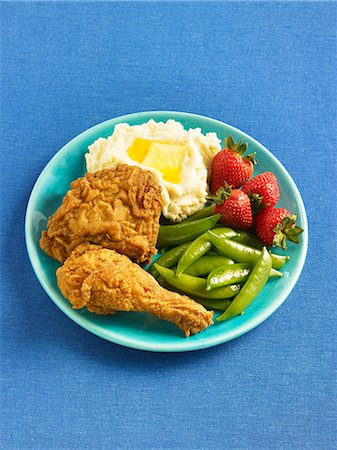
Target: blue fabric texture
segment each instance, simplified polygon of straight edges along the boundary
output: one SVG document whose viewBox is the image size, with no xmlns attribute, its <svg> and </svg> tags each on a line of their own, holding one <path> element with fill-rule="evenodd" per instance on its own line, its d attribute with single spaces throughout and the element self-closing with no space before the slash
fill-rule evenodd
<svg viewBox="0 0 337 450">
<path fill-rule="evenodd" d="M 17 449 L 330 449 L 335 448 L 336 394 L 335 378 L 336 338 L 336 66 L 336 2 L 106 2 L 1 2 L 1 210 L 1 268 L 0 272 L 2 352 L 1 389 L 2 449 Z M 272 151 L 292 175 L 304 199 L 309 219 L 309 252 L 303 272 L 295 288 L 282 307 L 260 326 L 237 340 L 203 351 L 179 354 L 155 354 L 128 349 L 105 341 L 83 330 L 61 313 L 43 291 L 34 275 L 26 254 L 23 229 L 25 209 L 33 184 L 48 160 L 71 138 L 94 124 L 119 115 L 144 110 L 172 110 L 193 112 L 222 120 L 250 134 Z"/>
</svg>

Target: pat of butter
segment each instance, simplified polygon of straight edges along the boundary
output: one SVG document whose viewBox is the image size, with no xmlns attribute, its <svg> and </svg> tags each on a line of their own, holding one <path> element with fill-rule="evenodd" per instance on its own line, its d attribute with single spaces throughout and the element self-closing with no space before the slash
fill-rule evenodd
<svg viewBox="0 0 337 450">
<path fill-rule="evenodd" d="M 137 138 L 129 148 L 127 152 L 129 157 L 143 166 L 154 168 L 158 170 L 162 174 L 163 180 L 171 183 L 178 184 L 181 179 L 181 172 L 184 159 L 189 149 L 185 143 L 176 143 L 161 141 L 148 140 L 141 138 Z"/>
<path fill-rule="evenodd" d="M 127 152 L 128 155 L 132 160 L 141 164 L 147 155 L 150 149 L 151 145 L 153 141 L 151 140 L 140 138 L 136 138 L 128 149 Z"/>
</svg>

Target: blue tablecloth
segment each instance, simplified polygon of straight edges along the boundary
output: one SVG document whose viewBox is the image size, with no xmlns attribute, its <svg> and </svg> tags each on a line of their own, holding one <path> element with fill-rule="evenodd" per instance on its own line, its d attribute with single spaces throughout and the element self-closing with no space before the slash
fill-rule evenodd
<svg viewBox="0 0 337 450">
<path fill-rule="evenodd" d="M 336 2 L 223 2 L 104 3 L 94 2 L 2 2 L 1 102 L 2 106 L 1 137 L 1 291 L 2 360 L 1 389 L 2 449 L 329 449 L 336 448 L 334 428 L 336 417 L 335 359 L 336 355 L 336 99 Z M 40 171 L 63 144 L 88 127 L 111 117 L 142 110 L 178 110 L 198 113 L 225 121 L 250 134 L 269 148 L 288 169 L 302 193 L 309 217 L 309 254 L 300 280 L 283 306 L 258 328 L 236 340 L 208 350 L 179 354 L 156 354 L 127 349 L 105 341 L 81 329 L 60 312 L 43 291 L 34 275 L 26 254 L 23 229 L 25 210 L 30 191 Z"/>
</svg>

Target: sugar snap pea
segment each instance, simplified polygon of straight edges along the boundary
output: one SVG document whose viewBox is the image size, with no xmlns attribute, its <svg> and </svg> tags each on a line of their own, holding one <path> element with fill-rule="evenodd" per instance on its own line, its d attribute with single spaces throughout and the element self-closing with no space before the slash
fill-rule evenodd
<svg viewBox="0 0 337 450">
<path fill-rule="evenodd" d="M 199 276 L 208 275 L 210 272 L 218 267 L 227 265 L 234 264 L 234 261 L 229 258 L 215 254 L 211 256 L 209 251 L 207 254 L 196 261 L 187 268 L 183 273 L 194 276 Z"/>
<path fill-rule="evenodd" d="M 207 284 L 206 289 L 209 290 L 222 286 L 245 282 L 247 280 L 248 276 L 251 271 L 251 265 L 247 263 L 235 263 L 237 264 L 228 265 L 219 267 L 210 272 L 207 278 Z M 234 280 L 232 284 L 231 280 Z"/>
<path fill-rule="evenodd" d="M 161 226 L 159 230 L 158 239 L 157 243 L 158 247 L 168 247 L 178 245 L 192 240 L 196 238 L 205 232 L 213 227 L 221 217 L 221 213 L 204 218 L 185 223 L 180 223 L 173 225 L 169 225 Z"/>
<path fill-rule="evenodd" d="M 237 236 L 237 232 L 230 228 L 222 226 L 220 226 L 220 227 L 212 229 L 213 234 L 219 237 L 232 239 L 236 237 Z"/>
<path fill-rule="evenodd" d="M 236 263 L 236 264 L 220 266 L 221 267 L 216 268 L 211 272 L 209 274 L 207 278 L 207 290 L 238 283 L 243 283 L 247 280 L 252 269 L 251 265 L 247 263 Z M 284 274 L 272 268 L 270 272 L 270 277 L 280 277 Z"/>
<path fill-rule="evenodd" d="M 231 301 L 230 299 L 214 299 L 216 300 L 211 299 L 207 299 L 198 297 L 194 295 L 189 294 L 191 298 L 192 298 L 196 301 L 201 304 L 205 307 L 209 309 L 224 311 L 230 305 Z M 181 290 L 175 288 L 171 285 L 161 276 L 159 276 L 157 280 L 160 285 L 166 289 L 168 289 L 176 292 L 181 293 Z"/>
<path fill-rule="evenodd" d="M 214 215 L 215 207 L 217 205 L 213 204 L 212 205 L 205 207 L 202 209 L 196 212 L 180 223 L 185 223 L 211 216 L 212 215 Z"/>
<path fill-rule="evenodd" d="M 231 239 L 235 240 L 235 241 L 248 246 L 262 250 L 262 249 L 265 244 L 255 235 L 247 231 L 238 230 L 236 236 Z"/>
<path fill-rule="evenodd" d="M 175 247 L 174 247 L 162 254 L 156 261 L 156 263 L 164 267 L 170 268 L 174 266 L 178 261 L 185 250 L 189 247 L 190 243 L 188 242 Z M 155 268 L 153 263 L 148 271 L 156 278 L 157 278 L 159 277 L 159 273 Z"/>
<path fill-rule="evenodd" d="M 234 285 L 218 288 L 211 291 L 206 291 L 206 281 L 205 279 L 183 274 L 179 277 L 177 277 L 174 271 L 170 269 L 162 267 L 155 263 L 155 267 L 163 278 L 172 286 L 182 292 L 189 295 L 201 298 L 210 299 L 221 299 L 230 298 L 236 295 L 240 288 L 240 285 Z"/>
<path fill-rule="evenodd" d="M 223 255 L 228 257 L 232 259 L 237 262 L 255 264 L 261 255 L 261 251 L 245 245 L 226 238 L 222 238 L 216 235 L 213 231 L 208 231 L 209 237 L 212 243 Z M 272 261 L 273 268 L 278 269 L 280 268 L 290 259 L 289 256 L 283 256 L 271 253 L 270 253 Z"/>
<path fill-rule="evenodd" d="M 206 232 L 200 236 L 190 243 L 190 245 L 184 252 L 179 260 L 176 273 L 178 277 L 192 264 L 205 254 L 211 249 L 212 245 Z M 236 236 L 236 232 L 229 228 L 225 227 L 222 227 L 215 230 L 214 231 L 215 234 L 220 237 L 232 237 Z"/>
<path fill-rule="evenodd" d="M 239 292 L 225 311 L 221 316 L 217 318 L 217 321 L 221 321 L 229 319 L 243 312 L 256 297 L 266 283 L 269 277 L 270 271 L 272 267 L 272 261 L 271 256 L 266 247 L 265 246 L 262 250 L 260 255 L 247 280 Z"/>
<path fill-rule="evenodd" d="M 204 233 L 196 239 L 187 247 L 182 255 L 179 260 L 177 267 L 176 275 L 179 277 L 190 265 L 204 255 L 211 249 L 212 245 L 208 237 L 207 233 Z"/>
<path fill-rule="evenodd" d="M 214 250 L 210 250 L 210 252 L 209 250 L 205 256 L 219 256 L 218 253 L 217 254 Z"/>
<path fill-rule="evenodd" d="M 216 236 L 221 237 L 228 238 L 234 240 L 236 239 L 236 236 L 238 236 L 240 232 L 227 227 L 223 227 L 223 225 L 219 223 L 217 223 L 212 229 L 212 231 Z M 212 249 L 213 250 L 215 254 L 224 256 L 223 255 L 217 248 L 218 247 L 213 246 Z"/>
</svg>

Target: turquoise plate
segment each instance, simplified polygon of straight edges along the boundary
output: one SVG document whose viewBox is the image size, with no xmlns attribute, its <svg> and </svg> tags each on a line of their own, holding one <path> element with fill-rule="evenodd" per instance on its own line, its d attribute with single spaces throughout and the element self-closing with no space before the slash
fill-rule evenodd
<svg viewBox="0 0 337 450">
<path fill-rule="evenodd" d="M 87 330 L 109 341 L 128 347 L 144 350 L 160 352 L 176 352 L 197 350 L 217 345 L 233 339 L 253 329 L 270 316 L 286 299 L 297 282 L 303 267 L 307 251 L 308 229 L 305 209 L 299 192 L 293 180 L 279 161 L 264 147 L 254 139 L 230 125 L 206 117 L 182 112 L 158 111 L 137 113 L 115 118 L 99 124 L 80 134 L 63 147 L 51 160 L 42 171 L 32 191 L 26 213 L 25 234 L 28 253 L 37 278 L 48 295 L 63 312 L 75 322 Z M 224 322 L 214 324 L 199 334 L 186 338 L 175 326 L 144 313 L 120 313 L 109 316 L 99 316 L 84 310 L 73 310 L 70 304 L 61 294 L 57 286 L 55 271 L 59 267 L 59 263 L 47 256 L 39 247 L 40 232 L 46 228 L 47 219 L 58 207 L 71 182 L 85 173 L 84 155 L 87 151 L 88 146 L 98 138 L 109 136 L 117 123 L 126 122 L 132 125 L 144 123 L 150 119 L 165 121 L 172 119 L 181 122 L 185 129 L 200 127 L 203 133 L 216 132 L 221 141 L 230 133 L 237 139 L 242 138 L 249 143 L 249 152 L 256 152 L 259 163 L 256 167 L 254 174 L 269 170 L 274 172 L 279 182 L 281 195 L 279 205 L 299 214 L 298 224 L 305 230 L 301 237 L 300 245 L 289 244 L 287 252 L 291 258 L 283 269 L 284 275 L 281 279 L 270 281 L 252 304 L 246 309 L 245 314 Z"/>
</svg>

